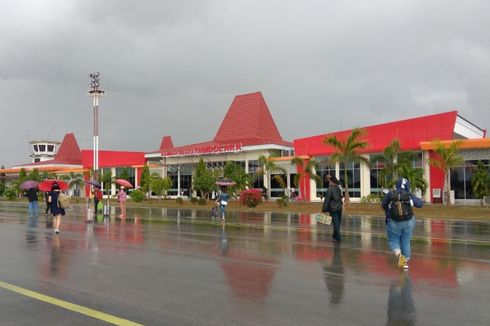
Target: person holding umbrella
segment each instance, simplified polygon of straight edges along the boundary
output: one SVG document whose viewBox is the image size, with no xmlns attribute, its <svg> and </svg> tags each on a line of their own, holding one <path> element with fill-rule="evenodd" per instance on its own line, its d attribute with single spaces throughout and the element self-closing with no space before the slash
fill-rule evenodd
<svg viewBox="0 0 490 326">
<path fill-rule="evenodd" d="M 95 185 L 94 188 L 93 192 L 94 204 L 94 212 L 97 212 L 98 206 L 99 201 L 103 198 L 103 194 L 101 190 L 99 185 Z"/>
<path fill-rule="evenodd" d="M 227 187 L 225 186 L 221 186 L 221 190 L 217 198 L 216 203 L 220 208 L 221 215 L 221 219 L 222 223 L 225 223 L 225 217 L 226 207 L 228 204 L 228 198 Z"/>
<path fill-rule="evenodd" d="M 126 205 L 127 195 L 125 191 L 125 186 L 121 184 L 120 189 L 117 195 L 117 199 L 120 205 L 121 213 L 119 216 L 121 218 L 125 218 L 126 216 Z"/>
<path fill-rule="evenodd" d="M 38 217 L 39 212 L 38 203 L 38 188 L 36 187 L 30 187 L 24 194 L 24 196 L 28 198 L 29 208 L 29 217 Z"/>
<path fill-rule="evenodd" d="M 60 231 L 60 229 L 59 231 L 61 220 L 61 216 L 65 216 L 65 211 L 63 208 L 59 207 L 58 199 L 61 191 L 60 187 L 58 183 L 53 183 L 52 186 L 50 194 L 48 200 L 50 204 L 50 206 L 51 212 L 54 217 L 54 232 L 59 235 Z"/>
</svg>

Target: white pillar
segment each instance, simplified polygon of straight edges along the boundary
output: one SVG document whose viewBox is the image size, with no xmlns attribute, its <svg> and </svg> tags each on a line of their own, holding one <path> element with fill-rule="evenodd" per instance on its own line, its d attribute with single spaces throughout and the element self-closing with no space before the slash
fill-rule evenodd
<svg viewBox="0 0 490 326">
<path fill-rule="evenodd" d="M 361 188 L 360 190 L 361 194 L 361 198 L 370 194 L 370 170 L 369 166 L 361 162 L 360 165 L 360 178 Z M 369 161 L 369 155 L 363 155 L 363 157 L 367 158 Z"/>
<path fill-rule="evenodd" d="M 116 186 L 115 184 L 111 184 L 111 194 L 114 195 L 115 195 L 116 191 Z M 111 168 L 111 177 L 114 177 L 116 174 L 116 168 L 112 167 L 114 168 Z"/>
<path fill-rule="evenodd" d="M 430 180 L 430 166 L 429 161 L 430 163 L 429 151 L 423 151 L 423 163 L 424 177 L 427 182 L 427 187 L 426 192 L 423 198 L 425 202 L 429 202 L 430 204 L 431 198 L 431 192 L 432 190 Z"/>
</svg>

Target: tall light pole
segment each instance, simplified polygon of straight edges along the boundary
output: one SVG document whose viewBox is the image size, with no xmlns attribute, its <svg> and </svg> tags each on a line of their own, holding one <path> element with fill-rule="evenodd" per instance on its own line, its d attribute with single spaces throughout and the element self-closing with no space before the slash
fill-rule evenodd
<svg viewBox="0 0 490 326">
<path fill-rule="evenodd" d="M 95 72 L 97 73 L 92 73 L 88 76 L 91 78 L 90 86 L 89 95 L 93 97 L 93 159 L 93 179 L 98 181 L 99 159 L 99 151 L 98 136 L 99 132 L 98 123 L 98 103 L 99 97 L 104 95 L 105 91 L 99 89 L 100 83 L 100 72 Z"/>
</svg>

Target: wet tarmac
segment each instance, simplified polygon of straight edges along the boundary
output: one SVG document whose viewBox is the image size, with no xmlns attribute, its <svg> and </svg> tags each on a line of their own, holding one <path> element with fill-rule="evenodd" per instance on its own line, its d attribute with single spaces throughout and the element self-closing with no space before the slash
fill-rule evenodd
<svg viewBox="0 0 490 326">
<path fill-rule="evenodd" d="M 410 271 L 399 271 L 386 243 L 383 218 L 345 217 L 342 222 L 343 240 L 341 244 L 331 243 L 331 227 L 316 224 L 314 217 L 309 214 L 230 212 L 224 226 L 212 220 L 207 210 L 151 208 L 128 208 L 128 217 L 123 220 L 114 218 L 117 214 L 114 207 L 110 218 L 97 217 L 92 223 L 85 223 L 86 209 L 82 206 L 71 207 L 62 222 L 60 235 L 54 235 L 49 219 L 42 215 L 37 219 L 29 218 L 26 204 L 0 202 L 0 325 L 103 325 L 108 323 L 95 313 L 84 314 L 53 303 L 55 299 L 85 307 L 123 320 L 109 319 L 113 324 L 132 322 L 148 325 L 471 325 L 490 325 L 490 223 L 441 220 L 417 220 Z M 39 297 L 26 295 L 25 291 L 36 293 Z M 10 290 L 7 286 L 15 286 L 23 290 Z M 39 294 L 53 299 L 40 300 Z"/>
</svg>

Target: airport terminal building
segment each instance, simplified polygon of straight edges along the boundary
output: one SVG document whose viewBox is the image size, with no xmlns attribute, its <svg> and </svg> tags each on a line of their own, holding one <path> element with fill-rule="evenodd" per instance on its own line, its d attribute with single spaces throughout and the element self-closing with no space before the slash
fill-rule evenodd
<svg viewBox="0 0 490 326">
<path fill-rule="evenodd" d="M 253 188 L 268 188 L 273 199 L 284 195 L 285 189 L 273 179 L 275 173 L 281 175 L 287 188 L 294 188 L 306 201 L 320 201 L 327 185 L 314 183 L 309 177 L 301 178 L 298 185 L 294 184 L 295 176 L 303 174 L 302 167 L 291 163 L 292 157 L 300 157 L 305 164 L 312 159 L 319 163 L 315 173 L 324 179 L 326 175 L 335 175 L 342 181 L 347 169 L 349 193 L 353 201 L 358 201 L 363 197 L 382 191 L 380 183 L 380 172 L 384 167 L 379 157 L 394 138 L 400 142 L 401 150 L 414 152 L 413 166 L 423 169 L 428 188 L 424 196 L 425 202 L 437 202 L 441 200 L 444 180 L 443 173 L 430 165 L 429 160 L 436 157 L 434 139 L 448 145 L 455 140 L 461 140 L 460 154 L 464 159 L 464 165 L 451 170 L 451 188 L 454 192 L 455 201 L 478 202 L 471 189 L 471 179 L 477 161 L 482 161 L 490 170 L 490 142 L 485 130 L 460 116 L 457 111 L 452 111 L 364 127 L 366 131 L 364 138 L 369 145 L 361 152 L 370 162 L 369 166 L 358 162 L 334 163 L 330 159 L 335 150 L 324 142 L 325 138 L 335 136 L 342 141 L 352 130 L 345 130 L 296 139 L 291 142 L 283 139 L 261 92 L 237 95 L 232 102 L 212 140 L 181 146 L 174 146 L 171 136 L 164 136 L 158 149 L 152 152 L 99 150 L 99 164 L 103 172 L 108 171 L 116 177 L 122 169 L 128 170 L 130 180 L 137 188 L 140 184 L 140 179 L 143 166 L 148 163 L 151 171 L 172 179 L 173 185 L 169 196 L 187 196 L 192 188 L 192 176 L 201 157 L 210 169 L 222 169 L 227 161 L 232 161 L 240 165 L 246 173 L 253 177 Z M 68 133 L 61 143 L 33 142 L 32 162 L 0 171 L 11 176 L 18 175 L 20 169 L 48 171 L 60 174 L 73 172 L 82 173 L 87 177 L 92 166 L 92 149 L 80 150 L 74 135 Z M 267 157 L 273 152 L 281 154 L 274 162 L 286 171 L 286 176 L 275 170 L 267 179 L 257 173 L 260 155 Z M 115 193 L 114 185 L 111 193 Z"/>
</svg>

